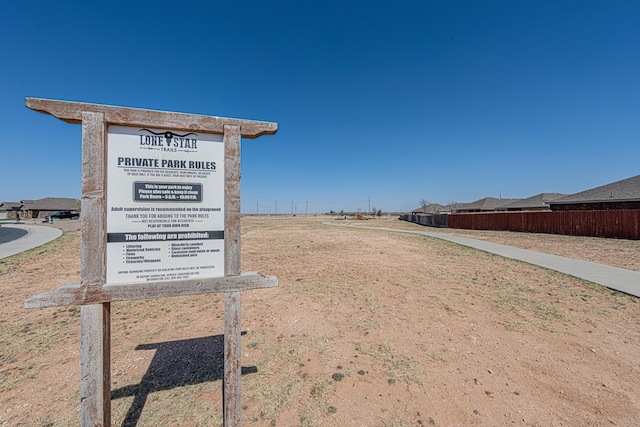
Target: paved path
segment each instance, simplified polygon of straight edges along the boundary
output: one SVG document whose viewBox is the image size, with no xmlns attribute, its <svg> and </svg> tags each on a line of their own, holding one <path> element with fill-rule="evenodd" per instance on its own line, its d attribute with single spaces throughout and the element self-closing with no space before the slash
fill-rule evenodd
<svg viewBox="0 0 640 427">
<path fill-rule="evenodd" d="M 42 245 L 51 241 L 57 238 L 62 234 L 61 230 L 53 227 L 32 225 L 33 224 L 20 224 L 0 222 L 0 259 L 8 257 Z"/>
<path fill-rule="evenodd" d="M 640 297 L 640 272 L 610 266 L 586 261 L 579 260 L 517 248 L 480 240 L 434 232 L 425 232 L 373 227 L 357 226 L 346 224 L 323 223 L 327 225 L 341 226 L 415 234 L 427 236 L 445 240 L 481 250 L 508 258 L 514 259 L 563 273 L 595 283 L 617 291 Z"/>
</svg>

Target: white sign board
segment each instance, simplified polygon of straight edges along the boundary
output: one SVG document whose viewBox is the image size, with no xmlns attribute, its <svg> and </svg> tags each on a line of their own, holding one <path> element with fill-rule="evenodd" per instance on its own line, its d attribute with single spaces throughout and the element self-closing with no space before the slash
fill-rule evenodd
<svg viewBox="0 0 640 427">
<path fill-rule="evenodd" d="M 224 276 L 224 147 L 222 135 L 190 132 L 176 132 L 164 130 L 118 126 L 109 126 L 107 144 L 107 220 L 106 283 L 161 281 L 180 279 L 199 279 Z"/>
</svg>

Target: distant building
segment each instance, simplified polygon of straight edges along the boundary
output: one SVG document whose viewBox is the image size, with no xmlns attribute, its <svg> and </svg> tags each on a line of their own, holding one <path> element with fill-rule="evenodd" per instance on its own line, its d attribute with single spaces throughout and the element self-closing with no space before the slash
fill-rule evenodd
<svg viewBox="0 0 640 427">
<path fill-rule="evenodd" d="M 4 211 L 4 218 L 16 219 L 18 214 L 21 219 L 44 219 L 45 216 L 57 211 L 79 211 L 80 207 L 80 200 L 69 198 L 49 198 L 34 200 L 22 200 L 19 202 L 4 202 L 0 203 L 0 217 L 1 219 Z"/>
<path fill-rule="evenodd" d="M 435 214 L 440 213 L 444 206 L 440 204 L 436 203 L 432 203 L 425 206 L 422 206 L 418 208 L 411 211 L 411 213 L 416 214 Z"/>
<path fill-rule="evenodd" d="M 550 209 L 550 202 L 565 196 L 567 194 L 555 193 L 543 193 L 527 198 L 514 201 L 501 206 L 498 210 L 503 211 L 541 211 Z"/>
<path fill-rule="evenodd" d="M 562 210 L 615 210 L 640 209 L 640 175 L 633 177 L 560 198 L 554 200 L 549 202 L 550 208 L 555 211 Z"/>
<path fill-rule="evenodd" d="M 470 203 L 463 203 L 456 206 L 456 212 L 459 213 L 486 212 L 491 212 L 496 211 L 500 208 L 509 203 L 513 203 L 522 199 L 508 198 L 499 198 L 487 197 Z"/>
<path fill-rule="evenodd" d="M 16 212 L 18 212 L 21 205 L 21 202 L 0 202 L 0 219 L 16 219 Z"/>
</svg>

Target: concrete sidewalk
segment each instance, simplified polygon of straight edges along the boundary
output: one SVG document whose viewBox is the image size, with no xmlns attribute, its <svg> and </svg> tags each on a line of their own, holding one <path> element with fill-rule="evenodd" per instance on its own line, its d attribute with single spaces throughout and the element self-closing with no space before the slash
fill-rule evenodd
<svg viewBox="0 0 640 427">
<path fill-rule="evenodd" d="M 32 225 L 33 224 L 20 224 L 0 222 L 0 259 L 8 257 L 36 247 L 40 246 L 53 240 L 62 235 L 62 230 L 53 227 Z"/>
<path fill-rule="evenodd" d="M 425 232 L 402 230 L 390 228 L 367 227 L 344 224 L 323 223 L 327 225 L 342 226 L 372 230 L 380 230 L 421 235 L 437 238 L 477 249 L 504 257 L 513 259 L 556 271 L 595 283 L 617 291 L 640 297 L 640 272 L 579 260 L 517 248 L 480 240 L 434 232 Z"/>
</svg>

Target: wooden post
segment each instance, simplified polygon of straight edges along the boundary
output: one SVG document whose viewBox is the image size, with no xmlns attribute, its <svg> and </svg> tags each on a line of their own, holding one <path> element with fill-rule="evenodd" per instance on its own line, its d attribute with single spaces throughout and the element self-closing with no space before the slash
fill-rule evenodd
<svg viewBox="0 0 640 427">
<path fill-rule="evenodd" d="M 106 127 L 103 114 L 82 112 L 82 200 L 81 285 L 86 286 L 104 284 L 106 279 L 105 256 L 104 252 L 106 217 L 105 207 Z M 81 382 L 80 387 L 81 409 L 81 426 L 102 426 L 106 427 L 111 425 L 110 341 L 110 302 L 81 306 L 80 352 L 81 362 Z"/>
<path fill-rule="evenodd" d="M 241 232 L 240 225 L 240 147 L 241 135 L 239 126 L 225 125 L 224 130 L 225 162 L 225 276 L 237 276 L 241 273 L 240 259 L 241 261 L 240 243 Z M 240 318 L 241 306 L 241 292 L 225 292 L 224 304 L 225 308 L 224 343 L 224 374 L 223 395 L 224 427 L 234 427 L 241 426 L 241 322 Z"/>
<path fill-rule="evenodd" d="M 80 308 L 81 317 L 80 340 L 81 373 L 80 386 L 81 414 L 81 426 L 98 426 L 107 427 L 111 425 L 110 340 L 110 302 L 101 304 L 85 305 Z"/>
<path fill-rule="evenodd" d="M 225 276 L 236 276 L 240 274 L 241 270 L 240 262 L 241 260 L 241 232 L 240 209 L 240 142 L 241 136 L 239 126 L 224 126 L 225 166 Z"/>
<path fill-rule="evenodd" d="M 224 300 L 225 310 L 224 343 L 224 376 L 223 393 L 224 427 L 236 427 L 241 426 L 241 333 L 241 323 L 240 318 L 241 296 L 241 292 L 225 292 L 225 296 Z"/>
</svg>

